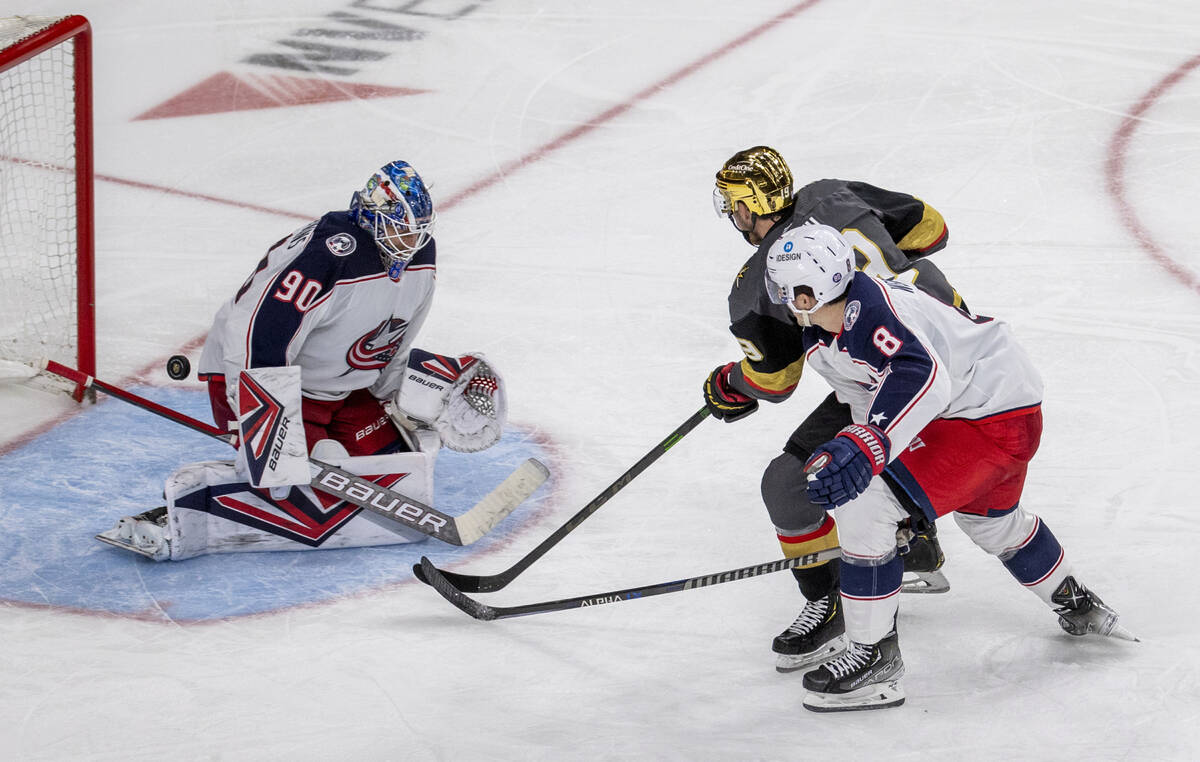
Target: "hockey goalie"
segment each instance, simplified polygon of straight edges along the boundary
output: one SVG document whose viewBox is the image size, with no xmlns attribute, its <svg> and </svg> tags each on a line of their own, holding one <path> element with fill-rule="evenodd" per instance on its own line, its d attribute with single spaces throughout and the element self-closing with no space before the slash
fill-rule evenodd
<svg viewBox="0 0 1200 762">
<path fill-rule="evenodd" d="M 97 539 L 159 561 L 230 552 L 356 547 L 421 541 L 428 536 L 311 487 L 309 456 L 426 504 L 432 503 L 435 458 L 442 445 L 464 453 L 483 450 L 500 440 L 506 417 L 506 394 L 500 374 L 481 354 L 442 355 L 411 346 L 429 311 L 435 284 L 434 209 L 424 182 L 409 164 L 397 160 L 374 173 L 345 210 L 328 213 L 274 244 L 239 291 L 218 310 L 199 361 L 199 377 L 206 381 L 216 426 L 236 434 L 237 451 L 234 460 L 185 464 L 165 480 L 165 505 L 121 520 Z"/>
</svg>

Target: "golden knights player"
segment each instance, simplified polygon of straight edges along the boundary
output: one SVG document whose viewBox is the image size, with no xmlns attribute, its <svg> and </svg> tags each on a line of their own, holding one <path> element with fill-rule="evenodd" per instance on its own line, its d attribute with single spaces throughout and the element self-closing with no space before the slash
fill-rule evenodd
<svg viewBox="0 0 1200 762">
<path fill-rule="evenodd" d="M 940 213 L 920 199 L 860 182 L 829 179 L 813 182 L 793 192 L 793 175 L 780 154 L 770 147 L 758 146 L 734 154 L 717 173 L 713 199 L 717 214 L 727 217 L 747 242 L 758 248 L 736 275 L 729 297 L 730 329 L 746 356 L 739 362 L 729 362 L 712 371 L 704 385 L 705 402 L 713 416 L 732 423 L 757 410 L 759 400 L 778 402 L 788 398 L 796 387 L 803 365 L 801 330 L 786 307 L 771 303 L 764 288 L 766 255 L 773 242 L 786 231 L 813 221 L 838 229 L 854 246 L 858 270 L 911 283 L 946 303 L 961 307 L 963 301 L 934 263 L 921 259 L 945 247 L 948 231 Z M 804 465 L 814 450 L 851 422 L 851 410 L 831 393 L 790 436 L 781 454 L 768 465 L 762 477 L 761 493 L 786 557 L 792 558 L 839 545 L 834 519 L 807 498 Z M 793 624 L 772 641 L 779 672 L 791 672 L 825 660 L 845 649 L 844 624 L 839 601 L 838 563 L 826 563 L 792 570 L 807 603 Z M 946 579 L 938 571 L 944 559 L 933 527 L 913 505 L 913 520 L 900 531 L 911 547 L 905 558 L 905 572 L 920 572 L 925 585 L 906 587 L 919 592 L 944 592 Z"/>
</svg>

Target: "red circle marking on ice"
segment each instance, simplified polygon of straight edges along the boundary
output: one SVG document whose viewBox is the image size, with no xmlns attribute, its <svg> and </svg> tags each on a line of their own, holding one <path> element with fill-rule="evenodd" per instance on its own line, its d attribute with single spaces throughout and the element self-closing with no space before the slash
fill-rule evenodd
<svg viewBox="0 0 1200 762">
<path fill-rule="evenodd" d="M 1110 141 L 1108 155 L 1105 165 L 1106 188 L 1116 201 L 1121 221 L 1152 259 L 1174 277 L 1194 292 L 1200 294 L 1200 277 L 1175 259 L 1159 244 L 1139 218 L 1134 207 L 1127 198 L 1124 176 L 1126 153 L 1134 133 L 1143 120 L 1145 114 L 1165 93 L 1200 65 L 1200 55 L 1196 55 L 1170 72 L 1150 89 L 1124 118 Z"/>
</svg>

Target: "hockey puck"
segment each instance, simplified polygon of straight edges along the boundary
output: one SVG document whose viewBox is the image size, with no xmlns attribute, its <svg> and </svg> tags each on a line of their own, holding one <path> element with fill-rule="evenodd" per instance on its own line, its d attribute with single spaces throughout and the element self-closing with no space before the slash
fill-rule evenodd
<svg viewBox="0 0 1200 762">
<path fill-rule="evenodd" d="M 190 372 L 190 363 L 186 357 L 181 355 L 176 355 L 169 358 L 166 365 L 166 370 L 169 377 L 175 380 L 182 380 L 187 378 Z"/>
</svg>

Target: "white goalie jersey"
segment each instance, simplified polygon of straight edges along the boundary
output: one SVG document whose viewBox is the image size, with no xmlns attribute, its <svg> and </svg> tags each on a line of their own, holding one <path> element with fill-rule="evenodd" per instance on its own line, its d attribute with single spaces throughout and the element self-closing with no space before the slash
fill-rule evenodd
<svg viewBox="0 0 1200 762">
<path fill-rule="evenodd" d="M 436 247 L 430 239 L 395 282 L 385 272 L 374 240 L 344 212 L 331 212 L 274 244 L 236 296 L 219 309 L 199 363 L 200 380 L 218 377 L 234 380 L 243 368 L 300 366 L 304 396 L 334 401 L 357 389 L 369 389 L 379 400 L 394 396 L 403 378 L 407 354 L 430 308 L 435 285 Z"/>
</svg>

